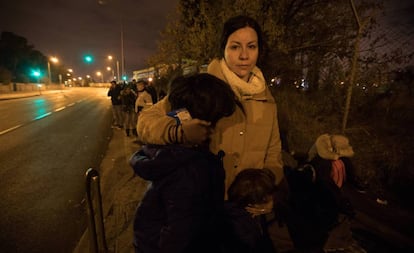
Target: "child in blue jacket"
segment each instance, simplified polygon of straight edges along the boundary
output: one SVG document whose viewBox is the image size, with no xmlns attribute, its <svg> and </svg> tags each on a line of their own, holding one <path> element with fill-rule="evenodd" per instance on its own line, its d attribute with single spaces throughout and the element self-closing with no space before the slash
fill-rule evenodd
<svg viewBox="0 0 414 253">
<path fill-rule="evenodd" d="M 154 252 L 182 253 L 189 252 L 217 252 L 217 245 L 213 238 L 216 231 L 215 220 L 222 210 L 224 199 L 224 180 L 225 176 L 222 161 L 223 151 L 216 155 L 210 152 L 207 143 L 199 143 L 191 146 L 181 144 L 161 145 L 145 145 L 130 158 L 130 164 L 137 175 L 151 183 L 136 211 L 134 222 L 134 240 L 135 252 L 149 253 Z M 211 129 L 220 118 L 231 115 L 239 104 L 230 86 L 221 80 L 209 74 L 197 74 L 186 77 L 178 77 L 172 81 L 168 98 L 173 111 L 170 115 L 177 118 L 178 126 L 183 116 L 197 118 L 211 122 Z"/>
</svg>

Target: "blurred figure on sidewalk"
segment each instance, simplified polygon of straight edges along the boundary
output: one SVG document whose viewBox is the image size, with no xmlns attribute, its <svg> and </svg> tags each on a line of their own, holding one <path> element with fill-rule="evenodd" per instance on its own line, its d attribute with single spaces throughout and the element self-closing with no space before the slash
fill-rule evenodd
<svg viewBox="0 0 414 253">
<path fill-rule="evenodd" d="M 111 97 L 112 108 L 112 112 L 113 116 L 112 125 L 113 127 L 122 128 L 123 126 L 123 118 L 122 107 L 121 94 L 122 88 L 120 84 L 119 84 L 114 80 L 113 80 L 109 89 L 107 95 Z"/>
<path fill-rule="evenodd" d="M 136 94 L 128 84 L 121 93 L 122 107 L 124 118 L 124 126 L 126 134 L 126 136 L 130 136 L 130 134 L 132 134 L 137 135 L 136 130 L 136 117 L 135 108 Z"/>
<path fill-rule="evenodd" d="M 145 84 L 145 89 L 151 96 L 153 103 L 153 104 L 157 103 L 159 98 L 158 97 L 158 93 L 155 87 L 154 87 L 152 82 L 150 81 L 151 82 L 146 82 L 143 80 L 142 80 Z"/>
<path fill-rule="evenodd" d="M 136 83 L 137 97 L 135 104 L 135 108 L 136 116 L 135 122 L 134 135 L 138 136 L 137 135 L 136 129 L 137 121 L 142 110 L 146 109 L 152 106 L 153 104 L 153 99 L 151 95 L 147 92 L 146 87 L 146 82 L 142 80 L 140 80 Z"/>
</svg>

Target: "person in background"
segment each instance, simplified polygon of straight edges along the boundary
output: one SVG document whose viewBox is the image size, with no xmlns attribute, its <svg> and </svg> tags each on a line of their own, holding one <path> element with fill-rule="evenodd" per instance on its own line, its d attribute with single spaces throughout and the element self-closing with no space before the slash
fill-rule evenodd
<svg viewBox="0 0 414 253">
<path fill-rule="evenodd" d="M 246 169 L 238 173 L 228 190 L 228 199 L 224 205 L 224 215 L 223 219 L 224 223 L 223 230 L 224 228 L 223 252 L 254 253 L 274 253 L 276 252 L 269 237 L 265 215 L 272 213 L 274 208 L 273 195 L 276 189 L 274 175 L 269 169 Z"/>
<path fill-rule="evenodd" d="M 135 124 L 134 125 L 134 135 L 138 136 L 137 135 L 136 127 L 137 121 L 139 117 L 138 117 L 142 110 L 146 109 L 152 106 L 153 105 L 153 101 L 151 96 L 146 90 L 146 85 L 145 81 L 140 80 L 136 83 L 137 97 L 137 98 L 135 102 L 135 112 L 136 112 L 134 120 Z"/>
<path fill-rule="evenodd" d="M 154 102 L 153 101 L 152 97 L 149 92 L 147 92 L 146 88 L 146 84 L 145 82 L 140 80 L 136 83 L 137 95 L 137 99 L 135 105 L 135 110 L 138 115 L 144 109 L 146 109 L 152 106 Z"/>
<path fill-rule="evenodd" d="M 221 150 L 225 151 L 224 163 L 226 174 L 226 190 L 237 174 L 245 168 L 268 168 L 275 174 L 279 184 L 283 177 L 281 153 L 281 143 L 278 124 L 276 103 L 266 84 L 264 77 L 261 71 L 256 65 L 264 49 L 264 43 L 261 30 L 257 22 L 252 18 L 245 16 L 237 16 L 225 21 L 221 39 L 218 43 L 220 48 L 218 57 L 209 64 L 207 72 L 221 79 L 232 88 L 242 105 L 229 117 L 223 118 L 218 122 L 214 132 L 209 131 L 210 122 L 194 118 L 179 125 L 172 119 L 164 115 L 172 109 L 167 96 L 152 107 L 142 112 L 138 121 L 137 130 L 143 142 L 156 144 L 179 143 L 195 143 L 210 138 L 210 150 L 216 154 Z"/>
<path fill-rule="evenodd" d="M 132 79 L 130 83 L 128 84 L 135 93 L 137 93 L 137 83 L 136 79 Z"/>
<path fill-rule="evenodd" d="M 359 191 L 363 191 L 360 182 L 356 176 L 354 167 L 351 160 L 354 155 L 353 149 L 349 142 L 348 138 L 339 134 L 323 134 L 318 137 L 308 153 L 308 161 L 315 169 L 317 181 L 318 179 L 327 191 L 325 192 L 330 192 L 337 208 L 339 214 L 338 223 L 330 232 L 329 237 L 324 246 L 325 251 L 344 250 L 349 248 L 358 246 L 356 242 L 352 237 L 352 233 L 350 225 L 351 221 L 355 214 L 352 204 L 343 191 L 344 187 L 348 185 L 355 187 Z"/>
<path fill-rule="evenodd" d="M 142 80 L 145 84 L 145 88 L 146 90 L 151 96 L 153 103 L 154 104 L 158 102 L 158 94 L 156 88 L 154 87 L 152 82 L 150 82 L 148 83 Z"/>
<path fill-rule="evenodd" d="M 345 182 L 354 187 L 361 193 L 365 193 L 365 188 L 358 177 L 355 172 L 355 168 L 351 160 L 354 155 L 353 149 L 349 142 L 348 138 L 339 134 L 323 134 L 318 137 L 308 153 L 308 161 L 317 168 L 321 177 L 332 182 L 341 190 Z"/>
<path fill-rule="evenodd" d="M 216 154 L 211 153 L 208 148 L 208 140 L 202 140 L 188 145 L 184 142 L 166 145 L 145 145 L 131 156 L 129 163 L 137 175 L 151 183 L 136 211 L 134 221 L 134 241 L 135 251 L 143 253 L 152 252 L 187 253 L 200 252 L 217 252 L 218 242 L 213 239 L 217 231 L 214 220 L 217 215 L 221 214 L 224 200 L 224 171 L 222 161 L 223 151 Z M 172 81 L 168 97 L 171 110 L 168 114 L 179 125 L 193 117 L 210 122 L 209 128 L 213 128 L 220 119 L 231 115 L 237 107 L 238 102 L 232 89 L 221 80 L 209 74 L 204 73 L 186 77 L 178 77 Z"/>
<path fill-rule="evenodd" d="M 113 80 L 109 89 L 107 95 L 111 97 L 112 108 L 113 120 L 113 124 L 112 122 L 113 127 L 122 128 L 123 126 L 123 117 L 122 108 L 121 93 L 122 89 L 121 85 L 117 84 L 117 82 Z"/>
<path fill-rule="evenodd" d="M 135 108 L 136 94 L 128 84 L 124 89 L 121 94 L 122 107 L 124 118 L 124 125 L 126 136 L 130 136 L 131 133 L 137 136 L 136 127 L 136 117 Z"/>
</svg>

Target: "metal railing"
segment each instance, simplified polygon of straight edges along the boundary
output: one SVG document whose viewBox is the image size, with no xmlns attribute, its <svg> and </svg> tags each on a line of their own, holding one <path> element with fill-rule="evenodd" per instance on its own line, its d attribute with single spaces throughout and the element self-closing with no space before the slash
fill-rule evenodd
<svg viewBox="0 0 414 253">
<path fill-rule="evenodd" d="M 86 193 L 88 208 L 89 228 L 89 232 L 90 240 L 89 249 L 90 253 L 104 253 L 108 252 L 108 249 L 105 236 L 105 231 L 103 218 L 102 199 L 100 185 L 99 175 L 98 171 L 90 167 L 86 172 Z"/>
</svg>

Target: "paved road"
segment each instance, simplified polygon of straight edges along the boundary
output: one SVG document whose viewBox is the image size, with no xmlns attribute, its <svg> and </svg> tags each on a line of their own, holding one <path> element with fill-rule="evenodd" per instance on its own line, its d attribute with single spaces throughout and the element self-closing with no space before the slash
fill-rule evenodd
<svg viewBox="0 0 414 253">
<path fill-rule="evenodd" d="M 0 252 L 23 252 L 27 253 L 44 252 L 72 252 L 86 227 L 84 177 L 86 169 L 91 166 L 98 168 L 110 139 L 112 132 L 110 126 L 111 121 L 110 101 L 106 95 L 106 89 L 76 88 L 59 92 L 44 92 L 40 95 L 17 99 L 0 101 L 0 177 L 2 181 L 0 185 Z"/>
</svg>

